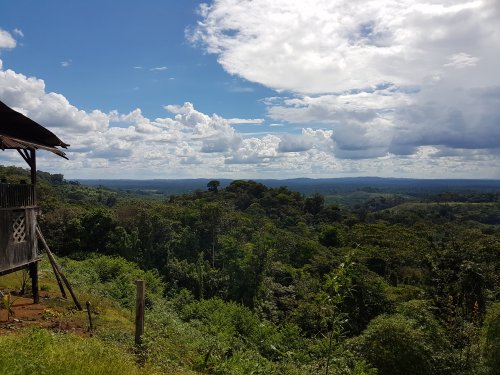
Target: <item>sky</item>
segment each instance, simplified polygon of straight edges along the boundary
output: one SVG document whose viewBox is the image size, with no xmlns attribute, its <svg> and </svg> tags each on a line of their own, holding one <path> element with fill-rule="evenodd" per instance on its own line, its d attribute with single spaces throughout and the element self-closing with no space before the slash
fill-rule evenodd
<svg viewBox="0 0 500 375">
<path fill-rule="evenodd" d="M 38 169 L 64 174 L 66 178 L 271 178 L 372 176 L 422 178 L 500 178 L 500 0 L 231 0 L 162 0 L 132 1 L 0 0 L 0 100 L 51 130 L 69 145 L 67 161 L 43 150 L 38 153 Z M 0 164 L 24 166 L 24 161 L 13 150 L 0 151 Z"/>
</svg>

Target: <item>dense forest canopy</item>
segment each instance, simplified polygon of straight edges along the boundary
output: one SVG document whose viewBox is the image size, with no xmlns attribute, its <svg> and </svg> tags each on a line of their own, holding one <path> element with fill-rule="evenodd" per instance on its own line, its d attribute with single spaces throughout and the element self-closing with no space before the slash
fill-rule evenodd
<svg viewBox="0 0 500 375">
<path fill-rule="evenodd" d="M 344 205 L 332 203 L 320 194 L 305 195 L 285 187 L 270 187 L 256 181 L 236 180 L 223 184 L 211 180 L 205 188 L 188 194 L 145 196 L 63 180 L 63 176 L 38 172 L 42 230 L 51 247 L 58 256 L 88 261 L 102 255 L 122 258 L 155 276 L 164 287 L 157 286 L 164 299 L 175 306 L 182 321 L 191 324 L 203 323 L 214 337 L 231 326 L 234 342 L 214 345 L 201 366 L 206 373 L 239 373 L 227 363 L 243 363 L 242 351 L 252 347 L 253 357 L 262 359 L 255 373 L 394 374 L 498 374 L 500 353 L 500 192 L 469 189 L 465 191 L 434 190 L 411 195 L 376 188 L 357 202 Z M 0 167 L 0 176 L 11 182 L 21 180 L 27 171 L 12 167 Z M 161 303 L 150 300 L 150 311 L 161 308 Z"/>
</svg>

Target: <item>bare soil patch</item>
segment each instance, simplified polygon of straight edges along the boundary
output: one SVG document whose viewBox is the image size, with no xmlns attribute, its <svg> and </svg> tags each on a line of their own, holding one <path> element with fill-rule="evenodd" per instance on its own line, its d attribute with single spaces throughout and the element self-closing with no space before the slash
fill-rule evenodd
<svg viewBox="0 0 500 375">
<path fill-rule="evenodd" d="M 40 303 L 34 304 L 32 297 L 19 296 L 11 295 L 12 306 L 10 315 L 5 308 L 0 309 L 0 335 L 12 333 L 18 330 L 28 327 L 37 327 L 73 333 L 80 335 L 87 335 L 87 327 L 82 319 L 82 312 L 77 312 L 72 308 L 66 307 L 67 301 L 59 297 L 55 297 L 47 295 L 40 295 Z"/>
</svg>

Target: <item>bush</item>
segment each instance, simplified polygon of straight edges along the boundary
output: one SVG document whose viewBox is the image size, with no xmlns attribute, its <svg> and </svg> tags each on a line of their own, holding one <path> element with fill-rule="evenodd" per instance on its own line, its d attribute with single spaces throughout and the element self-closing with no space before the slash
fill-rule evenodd
<svg viewBox="0 0 500 375">
<path fill-rule="evenodd" d="M 396 315 L 382 315 L 372 320 L 365 331 L 359 336 L 350 341 L 353 350 L 359 354 L 379 370 L 381 375 L 427 375 L 452 373 L 450 366 L 451 351 L 450 346 L 445 337 L 443 329 L 428 310 L 428 303 L 424 301 L 411 301 L 400 306 Z"/>
<path fill-rule="evenodd" d="M 241 305 L 216 299 L 193 301 L 184 294 L 168 305 L 157 304 L 147 315 L 145 340 L 147 363 L 155 366 L 158 370 L 168 373 L 177 368 L 189 368 L 204 373 L 240 375 L 249 374 L 304 374 L 313 373 L 308 367 L 305 352 L 299 331 L 295 325 L 286 325 L 280 329 L 269 322 L 261 321 L 249 310 Z M 180 318 L 173 310 L 180 311 Z"/>
<path fill-rule="evenodd" d="M 109 298 L 117 302 L 124 307 L 132 307 L 135 303 L 135 280 L 140 279 L 145 280 L 146 286 L 146 302 L 148 306 L 162 298 L 164 291 L 164 286 L 157 271 L 143 271 L 134 263 L 126 260 L 120 257 L 114 257 L 99 255 L 95 255 L 81 261 L 76 261 L 65 258 L 61 260 L 61 264 L 71 283 L 80 289 Z"/>
<path fill-rule="evenodd" d="M 491 375 L 495 375 L 500 374 L 500 302 L 493 304 L 488 308 L 484 322 L 482 333 L 482 355 L 485 367 L 486 367 L 486 374 Z"/>
</svg>

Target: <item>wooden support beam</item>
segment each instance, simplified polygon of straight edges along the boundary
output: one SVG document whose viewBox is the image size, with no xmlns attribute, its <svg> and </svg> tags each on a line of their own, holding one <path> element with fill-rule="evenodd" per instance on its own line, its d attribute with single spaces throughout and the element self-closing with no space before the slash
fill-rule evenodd
<svg viewBox="0 0 500 375">
<path fill-rule="evenodd" d="M 34 185 L 36 184 L 36 150 L 34 149 L 21 149 L 17 149 L 18 152 L 23 158 L 30 168 L 31 174 L 31 184 Z"/>
<path fill-rule="evenodd" d="M 33 186 L 36 185 L 37 180 L 36 171 L 36 150 L 34 149 L 30 149 L 29 151 L 31 163 L 30 165 L 31 169 L 31 183 Z"/>
<path fill-rule="evenodd" d="M 54 265 L 55 272 L 58 273 L 69 291 L 75 305 L 79 311 L 82 311 L 83 309 L 76 296 L 73 291 L 72 287 L 64 274 L 60 269 L 42 234 L 40 229 L 37 224 L 36 231 L 38 237 L 41 241 L 45 248 L 48 257 L 50 262 Z"/>
<path fill-rule="evenodd" d="M 32 283 L 32 290 L 33 300 L 35 304 L 39 304 L 39 298 L 38 277 L 38 262 L 34 262 L 29 264 L 29 271 Z"/>
<path fill-rule="evenodd" d="M 16 149 L 18 152 L 29 166 L 31 167 L 28 154 L 25 151 L 25 149 L 18 149 L 20 148 Z"/>
<path fill-rule="evenodd" d="M 28 268 L 29 268 L 29 264 L 21 264 L 23 265 L 15 266 L 15 267 L 0 271 L 0 276 L 2 276 L 19 271 L 20 270 L 24 270 Z M 33 262 L 38 262 L 41 260 L 38 258 L 36 259 L 34 259 Z"/>
<path fill-rule="evenodd" d="M 60 276 L 58 272 L 57 271 L 56 264 L 52 262 L 52 258 L 49 257 L 49 261 L 50 263 L 56 278 L 61 294 L 64 299 L 67 299 L 67 297 L 62 281 Z"/>
</svg>

